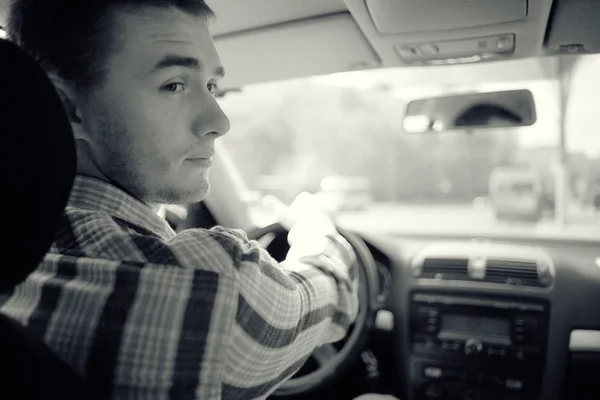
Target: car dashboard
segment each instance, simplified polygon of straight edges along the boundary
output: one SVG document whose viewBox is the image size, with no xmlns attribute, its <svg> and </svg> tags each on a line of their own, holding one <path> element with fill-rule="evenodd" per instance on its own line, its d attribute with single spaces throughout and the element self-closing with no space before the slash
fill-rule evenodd
<svg viewBox="0 0 600 400">
<path fill-rule="evenodd" d="M 375 324 L 376 331 L 388 333 L 386 346 L 393 349 L 391 391 L 401 399 L 514 400 L 538 399 L 599 398 L 600 386 L 593 381 L 600 367 L 600 245 L 593 241 L 525 240 L 459 240 L 447 237 L 387 237 L 379 235 L 363 235 L 377 261 L 380 278 L 380 305 Z"/>
</svg>

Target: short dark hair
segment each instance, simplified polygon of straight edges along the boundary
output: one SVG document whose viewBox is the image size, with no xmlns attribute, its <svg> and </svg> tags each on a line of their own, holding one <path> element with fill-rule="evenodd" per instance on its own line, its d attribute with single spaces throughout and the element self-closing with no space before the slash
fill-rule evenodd
<svg viewBox="0 0 600 400">
<path fill-rule="evenodd" d="M 72 82 L 79 88 L 86 88 L 102 82 L 104 61 L 114 44 L 111 31 L 113 12 L 125 7 L 130 8 L 150 6 L 161 7 L 174 7 L 188 13 L 207 18 L 214 18 L 214 13 L 204 0 L 12 0 L 7 27 L 9 39 L 17 44 L 38 62 L 46 71 L 55 73 L 61 78 Z"/>
</svg>

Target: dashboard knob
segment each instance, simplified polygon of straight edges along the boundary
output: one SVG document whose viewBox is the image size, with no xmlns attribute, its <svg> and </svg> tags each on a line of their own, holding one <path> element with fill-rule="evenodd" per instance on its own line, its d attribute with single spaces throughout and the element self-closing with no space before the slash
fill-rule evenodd
<svg viewBox="0 0 600 400">
<path fill-rule="evenodd" d="M 476 339 L 468 339 L 465 343 L 465 347 L 464 347 L 466 355 L 473 355 L 477 354 L 481 352 L 483 348 L 483 345 L 481 341 Z"/>
</svg>

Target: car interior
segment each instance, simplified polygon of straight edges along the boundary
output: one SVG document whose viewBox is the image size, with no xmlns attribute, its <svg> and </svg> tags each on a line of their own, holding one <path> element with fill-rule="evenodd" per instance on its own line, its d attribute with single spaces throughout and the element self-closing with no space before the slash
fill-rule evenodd
<svg viewBox="0 0 600 400">
<path fill-rule="evenodd" d="M 337 223 L 358 254 L 361 270 L 359 319 L 343 341 L 318 348 L 305 366 L 270 397 L 284 399 L 351 399 L 365 393 L 390 394 L 404 400 L 444 399 L 456 400 L 600 399 L 600 304 L 600 219 L 596 210 L 585 217 L 585 230 L 570 229 L 566 191 L 568 162 L 565 148 L 570 79 L 578 64 L 600 53 L 600 2 L 589 0 L 287 0 L 206 1 L 218 15 L 210 28 L 227 73 L 221 95 L 226 109 L 229 96 L 264 83 L 392 69 L 402 71 L 399 87 L 419 81 L 449 86 L 451 97 L 416 91 L 399 118 L 405 134 L 437 136 L 447 129 L 465 129 L 470 136 L 482 133 L 471 127 L 495 127 L 485 113 L 501 119 L 502 126 L 534 127 L 546 123 L 559 133 L 553 201 L 536 203 L 535 218 L 550 218 L 558 228 L 546 231 L 507 227 L 501 223 L 486 231 L 469 230 L 457 215 L 440 229 L 430 230 L 418 223 L 395 230 L 400 221 L 382 207 L 380 225 L 353 218 L 363 211 L 354 211 Z M 0 289 L 7 294 L 33 270 L 51 244 L 52 230 L 65 205 L 75 172 L 72 133 L 56 96 L 43 72 L 21 51 L 0 38 L 0 121 L 6 139 L 2 159 L 6 210 L 12 210 L 16 198 L 22 204 L 17 212 L 7 212 L 13 237 L 2 245 L 6 254 L 15 254 L 1 274 Z M 233 123 L 232 132 L 220 142 L 211 172 L 211 193 L 205 201 L 186 207 L 165 207 L 161 212 L 177 231 L 218 225 L 242 229 L 265 246 L 276 259 L 283 260 L 288 249 L 285 230 L 275 221 L 254 219 L 236 152 L 226 142 L 236 129 Z M 93 390 L 43 345 L 6 317 L 0 317 L 0 345 L 6 372 L 0 398 L 13 398 L 7 393 L 19 393 L 19 398 L 96 398 Z M 554 81 L 558 113 L 545 111 L 543 98 L 518 83 L 542 79 Z M 510 89 L 479 94 L 473 87 L 485 82 L 506 83 Z M 584 148 L 598 142 L 597 124 L 580 135 Z M 590 97 L 577 108 L 597 115 L 598 97 Z M 5 24 L 9 1 L 0 0 L 0 27 Z M 25 158 L 33 169 L 16 168 Z M 595 88 L 594 73 L 587 85 Z M 598 160 L 592 170 L 600 173 Z M 21 135 L 9 134 L 15 128 Z"/>
</svg>

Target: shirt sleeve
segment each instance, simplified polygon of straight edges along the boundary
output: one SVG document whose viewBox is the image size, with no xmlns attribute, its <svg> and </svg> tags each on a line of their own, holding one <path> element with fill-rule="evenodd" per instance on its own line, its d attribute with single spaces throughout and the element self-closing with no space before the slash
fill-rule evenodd
<svg viewBox="0 0 600 400">
<path fill-rule="evenodd" d="M 325 238 L 318 247 L 311 246 L 311 251 L 305 248 L 279 265 L 256 241 L 250 241 L 242 231 L 215 228 L 212 232 L 227 237 L 237 250 L 234 256 L 239 264 L 236 277 L 238 295 L 236 315 L 226 353 L 222 398 L 250 399 L 268 395 L 301 367 L 316 347 L 324 344 L 341 340 L 356 317 L 358 310 L 356 262 L 354 252 L 349 244 L 343 237 L 336 235 Z"/>
<path fill-rule="evenodd" d="M 221 228 L 188 230 L 166 240 L 139 230 L 125 230 L 110 219 L 86 211 L 73 216 L 58 232 L 55 243 L 44 261 L 14 293 L 0 305 L 0 311 L 18 321 L 44 340 L 49 347 L 108 398 L 135 399 L 151 395 L 156 398 L 241 399 L 263 398 L 300 368 L 316 346 L 343 338 L 358 312 L 356 269 L 352 250 L 342 237 L 334 236 L 322 242 L 324 248 L 297 249 L 295 256 L 280 264 L 254 241 L 249 240 L 243 232 Z"/>
</svg>

